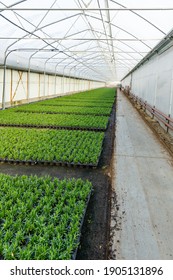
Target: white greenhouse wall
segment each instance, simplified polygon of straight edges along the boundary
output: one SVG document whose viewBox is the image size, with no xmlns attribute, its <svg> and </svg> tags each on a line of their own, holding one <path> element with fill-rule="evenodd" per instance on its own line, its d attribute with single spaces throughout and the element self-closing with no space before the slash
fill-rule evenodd
<svg viewBox="0 0 173 280">
<path fill-rule="evenodd" d="M 30 102 L 51 97 L 66 95 L 75 92 L 88 90 L 96 88 L 105 87 L 105 83 L 103 82 L 92 81 L 59 76 L 52 75 L 48 74 L 38 73 L 31 72 L 29 73 L 25 71 L 13 69 L 6 69 L 5 90 L 5 105 L 7 107 L 22 103 Z M 0 69 L 0 105 L 2 108 L 3 84 L 3 77 L 4 73 L 3 69 Z"/>
<path fill-rule="evenodd" d="M 128 86 L 130 87 L 130 91 L 135 95 L 141 98 L 152 106 L 154 106 L 161 111 L 167 115 L 170 115 L 173 119 L 173 47 L 163 52 L 161 52 L 151 57 L 149 61 L 146 62 L 128 76 L 122 81 L 122 85 L 124 88 Z"/>
</svg>

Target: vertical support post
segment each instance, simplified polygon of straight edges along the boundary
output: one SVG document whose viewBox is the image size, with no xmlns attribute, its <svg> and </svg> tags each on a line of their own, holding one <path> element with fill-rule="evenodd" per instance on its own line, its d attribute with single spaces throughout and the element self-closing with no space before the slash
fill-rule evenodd
<svg viewBox="0 0 173 280">
<path fill-rule="evenodd" d="M 63 96 L 65 93 L 65 77 L 63 73 Z"/>
<path fill-rule="evenodd" d="M 46 92 L 46 79 L 45 66 L 44 67 L 44 85 L 43 96 L 45 96 Z"/>
<path fill-rule="evenodd" d="M 8 47 L 5 52 L 4 57 L 4 65 L 3 80 L 3 85 L 2 100 L 2 108 L 4 111 L 5 107 L 6 91 L 6 70 L 7 58 L 12 52 L 16 51 L 16 49 L 12 50 L 7 53 L 9 46 Z"/>
<path fill-rule="evenodd" d="M 27 76 L 28 74 L 27 85 L 27 98 L 29 101 L 30 95 L 30 84 L 31 78 L 30 80 L 31 68 L 31 60 L 33 55 L 32 54 L 29 58 L 28 69 Z"/>
<path fill-rule="evenodd" d="M 40 100 L 40 92 L 41 84 L 40 86 L 41 81 L 40 76 L 41 74 L 39 72 L 39 88 L 38 97 Z"/>
<path fill-rule="evenodd" d="M 166 132 L 168 133 L 169 131 L 169 127 L 167 126 Z M 169 118 L 167 121 L 167 122 L 169 126 Z M 170 117 L 170 114 L 167 116 Z"/>
<path fill-rule="evenodd" d="M 27 75 L 28 73 L 27 86 L 27 100 L 29 100 L 30 96 L 30 89 L 31 83 L 30 85 L 31 81 L 31 72 L 29 67 L 28 71 Z"/>
<path fill-rule="evenodd" d="M 4 111 L 5 107 L 5 100 L 6 86 L 6 58 L 4 64 L 3 79 L 3 85 L 2 100 L 2 108 Z"/>
<path fill-rule="evenodd" d="M 29 97 L 28 99 L 28 95 L 29 91 L 28 93 L 29 89 L 28 81 L 29 77 L 29 73 L 28 75 L 29 70 L 27 71 L 26 84 L 26 98 L 28 101 Z"/>
<path fill-rule="evenodd" d="M 70 88 L 71 84 L 71 80 L 70 75 L 68 79 L 69 79 L 69 92 L 70 94 L 70 90 L 71 86 Z"/>
<path fill-rule="evenodd" d="M 27 98 L 26 96 L 27 100 L 28 101 L 30 97 L 30 85 L 31 77 L 31 73 L 30 64 L 28 69 L 27 76 Z"/>
<path fill-rule="evenodd" d="M 56 95 L 56 86 L 57 82 L 56 69 L 55 71 L 55 75 L 54 78 L 55 76 L 54 85 L 54 95 Z"/>
<path fill-rule="evenodd" d="M 11 69 L 11 80 L 10 93 L 10 104 L 12 107 L 12 96 L 13 82 L 13 69 Z"/>
<path fill-rule="evenodd" d="M 152 119 L 154 119 L 154 115 L 155 107 L 154 105 L 152 108 Z"/>
<path fill-rule="evenodd" d="M 63 95 L 63 76 L 61 76 L 61 92 Z"/>
<path fill-rule="evenodd" d="M 48 84 L 47 91 L 47 95 L 49 95 L 50 83 L 50 75 L 48 73 L 47 77 L 48 75 Z"/>
</svg>

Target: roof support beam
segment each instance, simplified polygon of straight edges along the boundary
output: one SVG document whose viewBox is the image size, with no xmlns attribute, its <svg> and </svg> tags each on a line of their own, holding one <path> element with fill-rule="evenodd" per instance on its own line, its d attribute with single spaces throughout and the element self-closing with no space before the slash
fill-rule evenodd
<svg viewBox="0 0 173 280">
<path fill-rule="evenodd" d="M 172 11 L 173 9 L 173 8 L 168 7 L 164 7 L 156 8 L 155 7 L 151 8 L 152 7 L 146 8 L 139 8 L 134 7 L 130 8 L 53 8 L 51 9 L 52 13 L 54 10 L 55 12 L 60 11 L 58 12 L 67 11 L 101 11 L 99 10 L 106 11 L 123 11 L 121 12 L 130 11 Z M 10 11 L 47 11 L 50 9 L 48 8 L 6 8 L 0 7 L 0 10 L 5 11 L 9 10 Z"/>
</svg>

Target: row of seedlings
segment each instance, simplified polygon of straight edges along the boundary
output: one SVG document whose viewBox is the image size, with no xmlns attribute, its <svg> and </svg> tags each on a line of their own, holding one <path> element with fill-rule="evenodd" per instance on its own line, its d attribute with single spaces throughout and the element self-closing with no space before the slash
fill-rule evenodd
<svg viewBox="0 0 173 280">
<path fill-rule="evenodd" d="M 81 105 L 85 104 L 90 97 L 91 109 L 95 111 L 97 107 L 95 105 L 101 104 L 100 105 L 99 109 L 104 111 L 105 99 L 109 106 L 109 111 L 112 106 L 114 99 L 114 89 L 105 89 L 105 98 L 101 91 L 102 99 L 99 99 L 99 91 L 97 90 L 95 95 L 93 90 L 91 95 L 89 92 L 76 94 L 72 96 L 67 96 L 20 106 L 2 111 L 0 113 L 0 122 L 1 126 L 6 126 L 6 128 L 1 128 L 0 134 L 2 140 L 0 146 L 0 160 L 8 162 L 20 161 L 36 164 L 40 164 L 44 163 L 51 164 L 58 164 L 90 166 L 96 167 L 98 163 L 102 148 L 104 137 L 104 132 L 108 126 L 109 116 L 100 116 L 75 114 L 77 113 L 72 114 L 68 114 L 68 107 L 64 103 L 63 110 L 67 109 L 67 113 L 60 114 L 52 113 L 57 107 L 59 110 L 59 105 L 54 104 L 73 102 L 78 99 Z M 55 106 L 49 106 L 49 110 L 52 110 L 50 114 L 44 111 L 47 106 L 51 101 Z M 28 112 L 28 108 L 34 110 L 35 107 L 38 113 Z M 85 113 L 85 107 L 80 106 L 79 109 L 81 113 L 81 107 Z M 10 126 L 16 127 L 10 130 Z M 34 127 L 34 129 L 27 128 L 29 127 Z"/>
</svg>

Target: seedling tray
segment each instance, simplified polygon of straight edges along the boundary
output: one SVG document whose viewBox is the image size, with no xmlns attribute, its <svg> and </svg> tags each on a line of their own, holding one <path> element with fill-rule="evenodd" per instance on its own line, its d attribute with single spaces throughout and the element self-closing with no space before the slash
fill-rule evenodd
<svg viewBox="0 0 173 280">
<path fill-rule="evenodd" d="M 110 114 L 106 114 L 102 113 L 104 114 L 95 113 L 91 114 L 93 113 L 89 113 L 73 112 L 60 112 L 44 111 L 36 111 L 32 110 L 34 111 L 21 110 L 17 110 L 14 112 L 18 113 L 22 112 L 23 113 L 35 113 L 44 114 L 42 113 L 47 114 L 61 114 L 76 115 L 83 115 L 98 116 L 110 116 Z"/>
<path fill-rule="evenodd" d="M 52 104 L 54 103 L 46 104 L 38 104 L 41 106 L 56 106 L 54 107 L 59 106 L 59 107 L 66 106 L 71 106 L 69 107 L 73 106 L 78 107 L 95 108 L 101 107 L 104 108 L 112 108 L 113 106 L 111 102 L 109 106 L 104 104 L 103 106 L 102 103 L 96 103 L 100 106 L 96 106 L 95 104 L 91 105 L 87 105 L 83 104 L 82 106 L 82 104 L 80 105 L 76 104 L 78 105 L 74 104 L 75 105 L 68 104 L 68 103 L 67 101 L 65 105 L 65 103 L 61 104 Z"/>
<path fill-rule="evenodd" d="M 1 124 L 0 122 L 0 126 L 5 127 L 13 127 L 34 128 L 38 128 L 55 129 L 72 130 L 90 131 L 99 131 L 103 132 L 106 131 L 106 130 L 108 126 L 108 122 L 106 128 L 87 127 L 77 127 L 73 126 L 75 127 L 62 126 L 46 125 L 32 125 L 28 124 L 24 125 L 16 124 Z"/>
<path fill-rule="evenodd" d="M 0 162 L 3 163 L 13 164 L 20 165 L 33 165 L 50 166 L 59 166 L 66 167 L 83 168 L 97 168 L 103 150 L 103 146 L 105 139 L 105 135 L 102 142 L 102 147 L 99 155 L 98 158 L 97 162 L 93 164 L 93 163 L 79 163 L 70 162 L 58 161 L 52 160 L 54 161 L 35 160 L 20 160 L 16 159 L 0 158 Z"/>
<path fill-rule="evenodd" d="M 84 210 L 83 216 L 81 220 L 79 231 L 79 235 L 76 243 L 79 244 L 80 242 L 81 235 L 82 231 L 82 229 L 84 222 L 86 214 L 86 213 L 90 199 L 91 195 L 93 190 L 92 189 L 88 196 L 85 209 Z M 79 245 L 74 252 L 73 254 L 72 252 L 72 260 L 76 260 L 77 253 Z"/>
<path fill-rule="evenodd" d="M 20 160 L 6 159 L 0 158 L 0 162 L 3 163 L 25 165 L 33 165 L 50 166 L 48 165 L 55 166 L 71 167 L 84 168 L 96 168 L 98 165 L 99 160 L 98 159 L 97 164 L 88 163 L 88 164 L 75 163 L 71 162 L 72 163 L 67 162 L 55 161 L 42 161 L 26 160 Z"/>
</svg>

